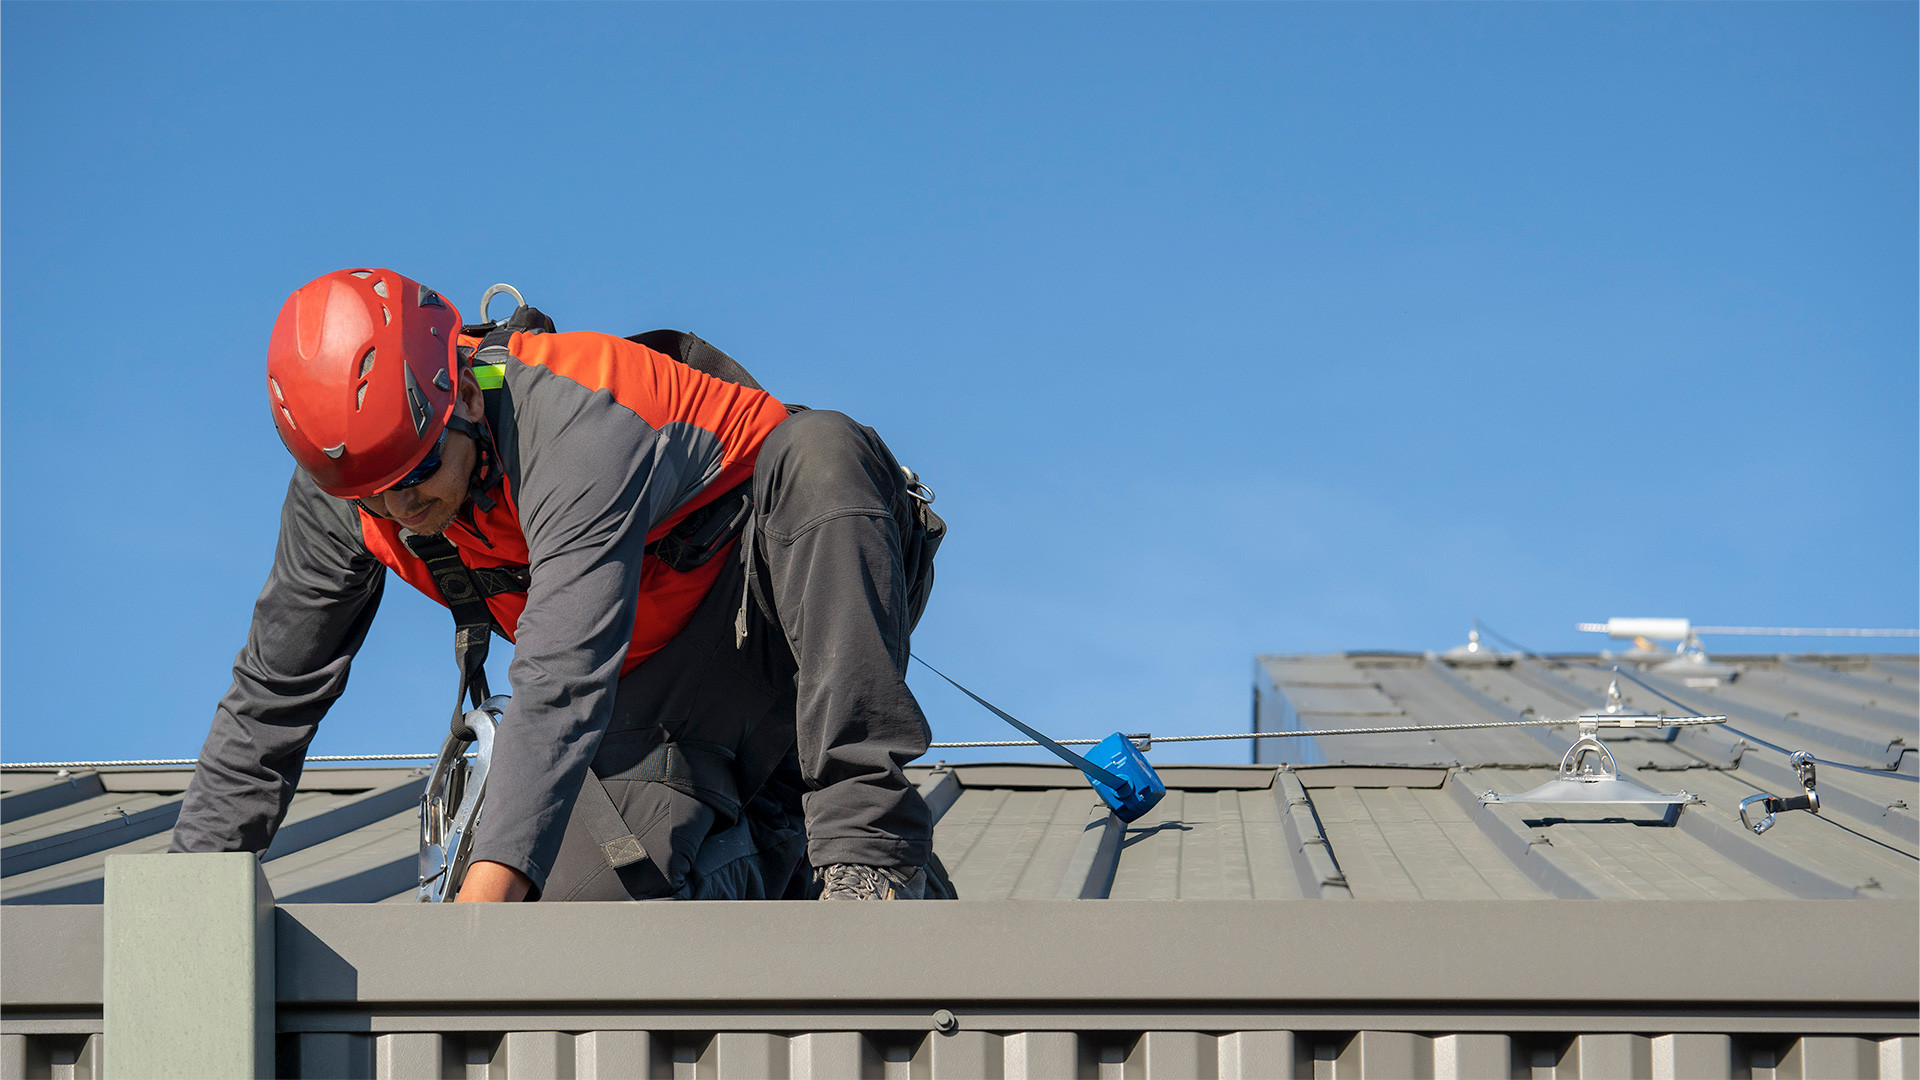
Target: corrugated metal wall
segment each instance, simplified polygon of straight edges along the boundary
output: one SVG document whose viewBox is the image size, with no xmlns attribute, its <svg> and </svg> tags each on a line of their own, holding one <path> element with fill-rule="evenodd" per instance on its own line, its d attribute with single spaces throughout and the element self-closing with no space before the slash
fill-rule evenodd
<svg viewBox="0 0 1920 1080">
<path fill-rule="evenodd" d="M 1913 1037 L 1879 1039 L 1847 1036 L 1761 1037 L 1705 1033 L 1541 1035 L 1254 1031 L 1234 1032 L 1149 1031 L 1144 1033 L 1045 1031 L 1006 1034 L 964 1031 L 947 1034 L 820 1032 L 791 1036 L 773 1033 L 479 1031 L 455 1033 L 300 1033 L 281 1036 L 280 1077 L 502 1080 L 639 1080 L 768 1080 L 772 1078 L 921 1080 L 996 1078 L 1202 1080 L 1206 1077 L 1397 1080 L 1498 1077 L 1609 1080 L 1648 1078 L 1751 1078 L 1758 1080 L 1911 1080 L 1920 1074 L 1920 1041 Z M 97 1078 L 102 1036 L 7 1035 L 0 1061 L 0 1078 Z"/>
</svg>

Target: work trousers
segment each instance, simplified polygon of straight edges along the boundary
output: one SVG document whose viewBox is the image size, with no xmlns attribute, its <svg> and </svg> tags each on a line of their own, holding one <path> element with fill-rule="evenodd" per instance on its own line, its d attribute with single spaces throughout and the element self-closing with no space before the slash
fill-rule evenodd
<svg viewBox="0 0 1920 1080">
<path fill-rule="evenodd" d="M 730 562 L 684 631 L 619 682 L 614 713 L 592 766 L 648 857 L 618 871 L 609 866 L 576 807 L 542 900 L 610 900 L 673 897 L 752 899 L 799 895 L 809 865 L 922 866 L 931 856 L 931 814 L 902 769 L 927 750 L 931 729 L 904 679 L 914 621 L 903 551 L 916 526 L 916 510 L 895 457 L 876 433 L 833 411 L 802 411 L 772 431 L 756 459 L 751 520 L 740 542 L 721 556 Z M 692 764 L 675 779 L 659 779 L 664 745 Z M 804 861 L 796 818 L 804 816 Z"/>
</svg>

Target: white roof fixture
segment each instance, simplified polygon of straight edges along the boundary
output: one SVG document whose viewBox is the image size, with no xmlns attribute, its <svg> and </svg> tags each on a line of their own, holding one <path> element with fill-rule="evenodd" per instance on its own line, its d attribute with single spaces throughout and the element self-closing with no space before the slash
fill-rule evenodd
<svg viewBox="0 0 1920 1080">
<path fill-rule="evenodd" d="M 1470 628 L 1467 644 L 1458 645 L 1448 649 L 1445 655 L 1450 658 L 1473 657 L 1485 656 L 1490 657 L 1498 655 L 1493 651 L 1481 643 L 1479 630 L 1477 626 Z"/>
<path fill-rule="evenodd" d="M 1605 633 L 1610 637 L 1623 639 L 1642 638 L 1652 641 L 1683 641 L 1694 633 L 1689 620 L 1684 618 L 1611 618 L 1604 623 L 1580 623 L 1575 627 L 1578 631 Z"/>
<path fill-rule="evenodd" d="M 1809 636 L 1852 637 L 1920 637 L 1920 629 L 1886 628 L 1741 627 L 1737 626 L 1694 626 L 1685 618 L 1611 618 L 1604 623 L 1577 623 L 1576 630 L 1583 632 L 1605 633 L 1614 638 L 1644 638 L 1650 640 L 1675 640 L 1683 643 L 1699 634 L 1796 637 Z"/>
<path fill-rule="evenodd" d="M 1680 717 L 1669 717 L 1626 710 L 1621 700 L 1616 677 L 1609 685 L 1605 711 L 1576 717 L 1580 735 L 1563 757 L 1556 778 L 1524 793 L 1508 794 L 1489 791 L 1480 796 L 1482 803 L 1623 804 L 1666 805 L 1696 803 L 1703 800 L 1684 789 L 1674 793 L 1658 793 L 1635 780 L 1620 775 L 1613 756 L 1596 735 L 1601 727 L 1629 728 L 1675 726 L 1726 722 L 1725 715 Z"/>
<path fill-rule="evenodd" d="M 1582 632 L 1604 633 L 1613 638 L 1632 638 L 1643 655 L 1653 652 L 1653 641 L 1678 641 L 1674 658 L 1655 666 L 1653 671 L 1681 679 L 1691 688 L 1712 687 L 1739 677 L 1735 668 L 1710 661 L 1700 642 L 1699 634 L 1755 636 L 1920 637 L 1920 630 L 1893 628 L 1830 628 L 1784 627 L 1694 626 L 1686 618 L 1642 617 L 1638 618 L 1610 618 L 1604 623 L 1578 623 L 1575 628 Z"/>
</svg>

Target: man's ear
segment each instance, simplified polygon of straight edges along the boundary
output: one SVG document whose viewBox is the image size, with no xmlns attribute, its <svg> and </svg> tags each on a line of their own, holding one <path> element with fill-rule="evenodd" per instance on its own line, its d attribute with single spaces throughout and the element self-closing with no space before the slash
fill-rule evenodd
<svg viewBox="0 0 1920 1080">
<path fill-rule="evenodd" d="M 484 396 L 470 368 L 463 368 L 459 375 L 457 412 L 462 418 L 472 422 L 479 422 L 484 416 Z"/>
</svg>

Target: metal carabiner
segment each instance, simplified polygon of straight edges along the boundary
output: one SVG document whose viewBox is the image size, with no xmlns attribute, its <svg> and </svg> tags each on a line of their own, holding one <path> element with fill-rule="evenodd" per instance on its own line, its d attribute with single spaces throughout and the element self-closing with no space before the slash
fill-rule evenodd
<svg viewBox="0 0 1920 1080">
<path fill-rule="evenodd" d="M 474 828 L 480 817 L 494 742 L 494 732 L 509 700 L 509 695 L 494 695 L 461 718 L 466 731 L 450 734 L 434 767 L 420 804 L 421 843 L 420 847 L 417 901 L 426 903 L 451 902 L 457 894 L 471 856 Z M 476 749 L 472 763 L 466 761 L 465 751 L 470 744 Z"/>
<path fill-rule="evenodd" d="M 1743 825 L 1757 835 L 1763 834 L 1775 824 L 1775 815 L 1769 811 L 1756 823 L 1750 818 L 1750 807 L 1758 803 L 1764 808 L 1774 797 L 1763 793 L 1744 798 L 1738 806 Z"/>
</svg>

